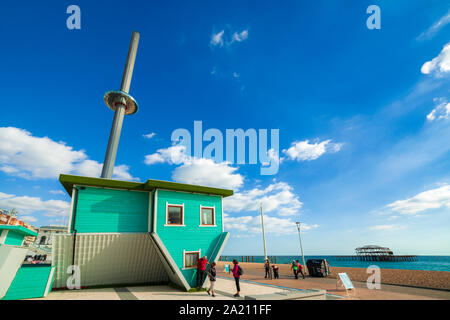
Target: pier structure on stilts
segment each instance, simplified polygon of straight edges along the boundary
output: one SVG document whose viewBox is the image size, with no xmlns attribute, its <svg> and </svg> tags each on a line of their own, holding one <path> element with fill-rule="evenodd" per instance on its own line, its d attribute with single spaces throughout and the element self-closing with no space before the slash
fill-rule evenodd
<svg viewBox="0 0 450 320">
<path fill-rule="evenodd" d="M 390 248 L 373 245 L 366 245 L 366 246 L 355 248 L 355 255 L 351 256 L 336 256 L 335 258 L 338 260 L 369 261 L 397 262 L 406 261 L 417 261 L 417 255 L 394 255 L 393 251 Z"/>
</svg>

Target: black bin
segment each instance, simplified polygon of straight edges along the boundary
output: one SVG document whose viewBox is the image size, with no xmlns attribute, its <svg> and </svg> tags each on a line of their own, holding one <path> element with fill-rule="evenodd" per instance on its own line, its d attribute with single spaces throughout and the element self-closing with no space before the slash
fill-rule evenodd
<svg viewBox="0 0 450 320">
<path fill-rule="evenodd" d="M 329 264 L 326 259 L 308 259 L 306 264 L 307 266 L 309 275 L 313 277 L 325 277 L 329 275 L 330 274 L 329 265 Z"/>
</svg>

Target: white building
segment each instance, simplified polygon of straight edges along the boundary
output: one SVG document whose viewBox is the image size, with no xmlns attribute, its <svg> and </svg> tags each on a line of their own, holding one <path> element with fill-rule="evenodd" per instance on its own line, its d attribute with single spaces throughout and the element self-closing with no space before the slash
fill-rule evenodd
<svg viewBox="0 0 450 320">
<path fill-rule="evenodd" d="M 37 229 L 38 233 L 38 237 L 34 243 L 35 246 L 42 248 L 46 248 L 51 249 L 52 244 L 54 235 L 57 234 L 67 233 L 67 227 L 65 226 L 61 226 L 51 225 L 49 226 L 43 226 Z"/>
</svg>

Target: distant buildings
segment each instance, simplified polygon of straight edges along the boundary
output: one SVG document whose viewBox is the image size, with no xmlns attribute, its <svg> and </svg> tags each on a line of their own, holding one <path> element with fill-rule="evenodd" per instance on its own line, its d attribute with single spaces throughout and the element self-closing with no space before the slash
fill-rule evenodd
<svg viewBox="0 0 450 320">
<path fill-rule="evenodd" d="M 61 226 L 52 225 L 48 226 L 43 226 L 37 229 L 38 235 L 38 236 L 35 242 L 35 245 L 41 247 L 48 248 L 50 249 L 52 245 L 53 241 L 54 235 L 59 234 L 67 233 L 67 227 L 65 226 Z"/>
<path fill-rule="evenodd" d="M 0 225 L 2 225 L 21 226 L 34 232 L 36 232 L 36 229 L 31 225 L 19 219 L 8 210 L 0 209 Z M 34 236 L 26 236 L 23 244 L 24 246 L 28 246 L 32 244 L 35 241 L 36 237 Z"/>
</svg>

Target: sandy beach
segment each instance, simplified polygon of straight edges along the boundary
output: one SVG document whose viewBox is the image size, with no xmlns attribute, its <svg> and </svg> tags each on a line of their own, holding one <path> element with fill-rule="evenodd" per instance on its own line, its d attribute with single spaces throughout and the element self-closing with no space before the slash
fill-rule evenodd
<svg viewBox="0 0 450 320">
<path fill-rule="evenodd" d="M 381 269 L 381 283 L 425 288 L 441 289 L 450 290 L 450 272 L 438 271 L 406 270 L 394 269 Z M 369 276 L 364 268 L 336 267 L 330 266 L 331 274 L 327 278 L 336 278 L 338 273 L 344 272 L 347 273 L 352 281 L 358 281 L 365 282 Z M 263 263 L 250 263 L 240 262 L 240 265 L 246 270 L 253 274 L 259 271 L 263 278 L 264 274 L 264 268 Z M 289 264 L 277 264 L 279 267 L 280 278 L 292 277 L 292 273 Z M 219 270 L 223 270 L 224 261 L 218 262 Z"/>
</svg>

